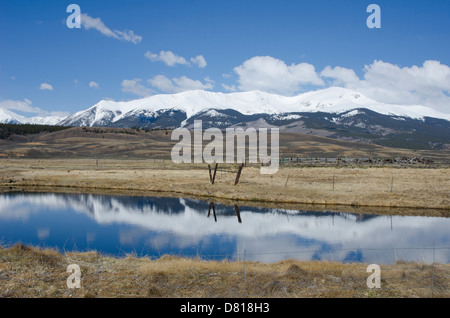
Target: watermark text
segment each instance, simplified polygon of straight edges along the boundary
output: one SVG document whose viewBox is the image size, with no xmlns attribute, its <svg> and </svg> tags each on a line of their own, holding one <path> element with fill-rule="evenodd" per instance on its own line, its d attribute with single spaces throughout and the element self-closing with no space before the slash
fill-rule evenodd
<svg viewBox="0 0 450 318">
<path fill-rule="evenodd" d="M 279 163 L 279 128 L 270 128 L 270 155 L 269 153 L 268 128 L 248 128 L 245 130 L 242 128 L 227 128 L 225 131 L 225 138 L 223 131 L 217 128 L 209 128 L 203 131 L 201 119 L 194 122 L 193 136 L 188 128 L 180 128 L 176 129 L 172 132 L 171 139 L 180 141 L 172 148 L 171 155 L 172 161 L 176 163 L 201 163 L 205 162 L 209 164 L 218 163 L 251 163 L 262 163 L 261 174 L 274 174 L 278 171 Z M 203 147 L 203 141 L 210 142 Z"/>
</svg>

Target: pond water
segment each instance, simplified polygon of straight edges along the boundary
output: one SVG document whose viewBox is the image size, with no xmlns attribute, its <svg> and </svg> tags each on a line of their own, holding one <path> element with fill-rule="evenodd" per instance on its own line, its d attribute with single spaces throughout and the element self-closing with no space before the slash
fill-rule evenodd
<svg viewBox="0 0 450 318">
<path fill-rule="evenodd" d="M 252 207 L 244 205 L 230 206 L 200 200 L 172 198 L 76 194 L 8 193 L 0 195 L 0 244 L 6 247 L 18 242 L 28 245 L 54 248 L 62 251 L 82 251 L 95 250 L 107 255 L 122 256 L 130 254 L 155 258 L 168 254 L 209 259 L 253 260 L 267 262 L 274 262 L 290 258 L 301 260 L 329 260 L 347 262 L 365 262 L 381 264 L 393 263 L 398 260 L 431 263 L 435 261 L 448 265 L 450 258 L 450 217 L 398 216 L 347 213 L 328 211 L 323 212 Z"/>
</svg>

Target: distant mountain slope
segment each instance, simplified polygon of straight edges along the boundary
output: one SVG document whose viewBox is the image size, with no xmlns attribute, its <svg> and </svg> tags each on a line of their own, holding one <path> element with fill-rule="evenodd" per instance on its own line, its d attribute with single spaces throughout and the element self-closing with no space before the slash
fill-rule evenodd
<svg viewBox="0 0 450 318">
<path fill-rule="evenodd" d="M 0 108 L 0 123 L 9 124 L 20 124 L 25 122 L 26 118 L 27 117 L 21 116 L 13 112 L 6 109 Z"/>
<path fill-rule="evenodd" d="M 0 157 L 25 158 L 77 158 L 106 159 L 165 159 L 171 162 L 171 152 L 174 146 L 178 141 L 171 140 L 171 132 L 164 130 L 139 130 L 126 128 L 70 127 L 68 129 L 60 130 L 49 133 L 31 135 L 17 136 L 5 139 L 0 139 Z M 371 143 L 355 142 L 292 132 L 280 133 L 280 157 L 285 158 L 291 157 L 310 158 L 335 158 L 339 157 L 358 158 L 373 158 L 422 157 L 431 159 L 436 162 L 450 161 L 450 151 L 404 149 L 393 147 L 386 147 Z M 95 160 L 91 160 L 92 165 L 96 164 Z"/>
<path fill-rule="evenodd" d="M 370 99 L 357 92 L 342 88 L 333 87 L 327 89 L 310 92 L 296 96 L 289 97 L 255 91 L 225 94 L 196 90 L 170 95 L 156 95 L 141 99 L 125 102 L 102 101 L 88 109 L 69 116 L 59 124 L 63 125 L 78 126 L 161 128 L 193 127 L 195 120 L 202 120 L 203 128 L 217 127 L 223 129 L 230 127 L 279 127 L 281 131 L 308 134 L 345 140 L 368 142 L 386 146 L 403 147 L 413 149 L 450 149 L 450 115 L 441 113 L 423 106 L 405 106 L 385 104 Z"/>
<path fill-rule="evenodd" d="M 7 124 L 27 124 L 50 125 L 56 125 L 66 117 L 56 116 L 42 116 L 28 117 L 22 116 L 6 109 L 0 108 L 0 123 Z"/>
<path fill-rule="evenodd" d="M 307 134 L 344 140 L 374 143 L 381 145 L 415 149 L 450 149 L 450 114 L 445 114 L 423 106 L 405 106 L 380 103 L 357 92 L 344 88 L 332 87 L 325 89 L 288 97 L 257 91 L 242 92 L 225 94 L 199 90 L 188 91 L 175 94 L 162 94 L 125 102 L 119 102 L 103 100 L 89 108 L 78 112 L 56 122 L 57 118 L 26 118 L 5 110 L 0 115 L 0 122 L 23 123 L 46 121 L 58 125 L 79 127 L 154 128 L 174 128 L 183 127 L 192 128 L 195 120 L 202 120 L 203 128 L 217 127 L 224 129 L 230 127 L 279 127 L 281 131 Z"/>
<path fill-rule="evenodd" d="M 183 125 L 185 120 L 209 110 L 233 110 L 243 115 L 268 114 L 279 114 L 305 112 L 312 113 L 316 112 L 333 113 L 340 113 L 359 108 L 365 108 L 381 114 L 408 117 L 418 119 L 429 117 L 450 120 L 450 115 L 441 113 L 424 106 L 403 106 L 380 103 L 351 90 L 343 88 L 332 87 L 327 89 L 307 93 L 296 96 L 288 97 L 257 91 L 244 92 L 224 94 L 198 90 L 184 92 L 176 94 L 155 95 L 145 98 L 126 102 L 102 101 L 87 109 L 76 113 L 66 118 L 58 124 L 73 126 L 114 126 L 125 127 L 129 125 L 145 126 L 154 122 L 157 117 L 177 116 L 177 120 L 171 120 L 172 125 L 178 126 Z M 163 119 L 158 123 L 168 125 Z"/>
</svg>

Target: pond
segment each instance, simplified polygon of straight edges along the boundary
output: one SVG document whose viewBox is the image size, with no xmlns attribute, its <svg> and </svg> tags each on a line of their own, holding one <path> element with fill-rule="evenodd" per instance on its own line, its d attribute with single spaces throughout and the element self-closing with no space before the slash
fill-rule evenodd
<svg viewBox="0 0 450 318">
<path fill-rule="evenodd" d="M 193 199 L 107 195 L 39 193 L 8 193 L 0 195 L 0 244 L 6 247 L 18 242 L 28 245 L 55 248 L 62 252 L 95 250 L 104 254 L 121 257 L 130 254 L 140 257 L 156 258 L 167 254 L 218 260 L 224 259 L 274 262 L 289 258 L 301 260 L 327 260 L 345 262 L 364 262 L 380 264 L 394 263 L 398 260 L 431 263 L 435 261 L 448 265 L 450 258 L 450 218 L 442 217 L 408 216 L 350 213 L 327 211 L 311 211 L 254 207 L 243 204 L 231 206 Z"/>
</svg>

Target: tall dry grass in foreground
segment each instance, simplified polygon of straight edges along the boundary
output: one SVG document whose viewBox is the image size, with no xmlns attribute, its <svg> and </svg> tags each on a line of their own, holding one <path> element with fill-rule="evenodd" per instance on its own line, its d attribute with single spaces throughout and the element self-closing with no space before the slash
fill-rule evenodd
<svg viewBox="0 0 450 318">
<path fill-rule="evenodd" d="M 392 265 L 381 265 L 381 289 L 371 289 L 367 287 L 367 264 L 356 263 L 348 264 L 329 262 L 287 260 L 271 264 L 255 262 L 209 261 L 165 256 L 155 260 L 130 256 L 123 258 L 113 258 L 100 255 L 95 252 L 61 254 L 53 250 L 43 250 L 18 244 L 8 248 L 0 249 L 0 297 L 47 297 L 58 298 L 81 297 L 144 297 L 173 298 L 177 297 L 200 298 L 212 297 L 231 298 L 253 297 L 264 298 L 324 297 L 328 298 L 345 297 L 391 297 L 400 298 L 423 297 L 450 297 L 450 266 L 437 264 L 432 265 L 400 262 Z M 68 264 L 78 264 L 81 269 L 81 289 L 68 289 L 67 280 L 71 274 L 66 271 Z"/>
</svg>

